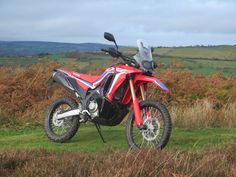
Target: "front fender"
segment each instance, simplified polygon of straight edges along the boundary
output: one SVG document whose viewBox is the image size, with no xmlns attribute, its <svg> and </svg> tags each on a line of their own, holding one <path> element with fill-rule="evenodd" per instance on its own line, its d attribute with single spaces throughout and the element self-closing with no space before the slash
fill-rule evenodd
<svg viewBox="0 0 236 177">
<path fill-rule="evenodd" d="M 146 82 L 146 83 L 150 82 L 157 86 L 163 90 L 169 92 L 169 90 L 161 81 L 156 78 L 152 76 L 140 75 L 136 75 L 134 79 L 134 81 L 135 83 L 139 81 Z"/>
</svg>

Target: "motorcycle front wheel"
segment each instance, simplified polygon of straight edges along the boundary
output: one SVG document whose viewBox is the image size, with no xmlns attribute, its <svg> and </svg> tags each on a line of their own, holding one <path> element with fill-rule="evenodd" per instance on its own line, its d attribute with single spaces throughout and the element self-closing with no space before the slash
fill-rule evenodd
<svg viewBox="0 0 236 177">
<path fill-rule="evenodd" d="M 61 120 L 57 120 L 56 117 L 57 114 L 62 113 L 68 111 L 72 109 L 77 109 L 78 105 L 76 101 L 68 97 L 60 97 L 50 105 L 46 114 L 46 115 L 44 123 L 44 129 L 48 138 L 53 141 L 63 143 L 71 139 L 76 133 L 80 125 L 79 118 L 75 116 L 64 118 L 66 119 Z"/>
<path fill-rule="evenodd" d="M 126 135 L 129 146 L 133 149 L 146 149 L 155 148 L 163 149 L 166 145 L 167 144 L 170 137 L 171 133 L 172 126 L 171 119 L 169 112 L 165 105 L 161 104 L 160 102 L 148 100 L 147 100 L 140 102 L 140 107 L 141 115 L 143 120 L 143 124 L 145 128 L 141 130 L 137 127 L 135 121 L 134 114 L 135 113 L 131 112 L 128 118 L 126 129 Z"/>
</svg>

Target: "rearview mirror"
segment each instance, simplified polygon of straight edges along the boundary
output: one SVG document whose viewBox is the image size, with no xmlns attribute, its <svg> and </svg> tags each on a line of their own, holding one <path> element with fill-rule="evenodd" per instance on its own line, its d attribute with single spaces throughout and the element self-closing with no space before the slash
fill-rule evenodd
<svg viewBox="0 0 236 177">
<path fill-rule="evenodd" d="M 110 41 L 114 42 L 117 49 L 118 51 L 118 46 L 113 35 L 113 34 L 106 32 L 104 32 L 104 38 L 108 40 L 109 41 Z"/>
<path fill-rule="evenodd" d="M 115 38 L 114 38 L 113 34 L 106 32 L 104 34 L 104 38 L 108 40 L 109 41 L 115 42 Z"/>
</svg>

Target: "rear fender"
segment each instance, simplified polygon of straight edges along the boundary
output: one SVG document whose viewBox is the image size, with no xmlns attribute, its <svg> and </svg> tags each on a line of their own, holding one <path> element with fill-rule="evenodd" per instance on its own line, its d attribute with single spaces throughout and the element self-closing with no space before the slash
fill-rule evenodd
<svg viewBox="0 0 236 177">
<path fill-rule="evenodd" d="M 140 82 L 149 83 L 151 82 L 152 83 L 163 90 L 167 92 L 169 92 L 169 90 L 161 81 L 156 78 L 151 76 L 141 75 L 136 75 L 134 79 L 135 84 L 136 83 L 142 81 Z"/>
</svg>

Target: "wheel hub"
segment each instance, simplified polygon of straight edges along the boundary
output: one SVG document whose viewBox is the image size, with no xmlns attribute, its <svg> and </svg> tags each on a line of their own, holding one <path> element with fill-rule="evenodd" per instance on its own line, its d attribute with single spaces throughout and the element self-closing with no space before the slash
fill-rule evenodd
<svg viewBox="0 0 236 177">
<path fill-rule="evenodd" d="M 54 126 L 61 127 L 63 125 L 64 121 L 62 118 L 62 120 L 58 120 L 57 118 L 57 114 L 60 112 L 58 111 L 54 113 L 52 121 L 54 125 Z"/>
<path fill-rule="evenodd" d="M 151 141 L 155 140 L 158 135 L 159 135 L 160 129 L 160 125 L 159 121 L 155 118 L 146 118 L 143 123 L 147 126 L 147 129 L 142 131 L 142 134 L 143 138 L 147 140 L 147 141 Z"/>
</svg>

